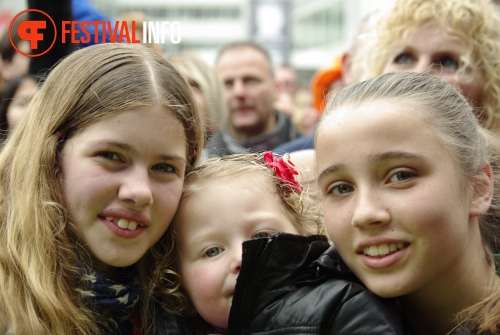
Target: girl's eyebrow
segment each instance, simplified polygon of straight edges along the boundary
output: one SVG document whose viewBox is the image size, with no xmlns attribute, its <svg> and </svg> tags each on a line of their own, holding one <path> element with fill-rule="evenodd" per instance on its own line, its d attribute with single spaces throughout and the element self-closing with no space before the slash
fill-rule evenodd
<svg viewBox="0 0 500 335">
<path fill-rule="evenodd" d="M 419 154 L 402 151 L 390 151 L 386 152 L 380 153 L 373 155 L 370 161 L 376 163 L 388 160 L 397 159 L 425 160 L 424 156 Z M 326 178 L 330 174 L 332 174 L 338 171 L 346 168 L 345 164 L 335 164 L 328 167 L 319 174 L 318 179 L 318 183 L 320 183 L 322 179 Z"/>
<path fill-rule="evenodd" d="M 140 152 L 133 147 L 127 144 L 122 143 L 110 140 L 96 140 L 98 141 L 93 141 L 92 145 L 100 145 L 116 147 L 122 149 L 122 150 L 132 152 L 133 154 L 137 154 Z M 178 161 L 187 162 L 186 158 L 182 156 L 176 155 L 161 154 L 157 156 L 161 160 L 169 161 L 176 160 Z"/>
<path fill-rule="evenodd" d="M 96 146 L 110 146 L 117 147 L 124 150 L 131 151 L 135 152 L 134 151 L 132 147 L 126 144 L 110 140 L 96 140 L 91 142 L 91 145 Z"/>
<path fill-rule="evenodd" d="M 328 167 L 319 174 L 318 179 L 318 184 L 322 182 L 320 181 L 325 178 L 329 175 L 334 173 L 340 170 L 345 169 L 345 165 L 343 164 L 335 164 Z"/>
<path fill-rule="evenodd" d="M 422 160 L 426 158 L 423 155 L 404 151 L 388 151 L 390 152 L 386 152 L 373 155 L 373 157 L 370 161 L 376 162 L 380 162 L 385 160 L 396 159 L 403 159 Z"/>
</svg>

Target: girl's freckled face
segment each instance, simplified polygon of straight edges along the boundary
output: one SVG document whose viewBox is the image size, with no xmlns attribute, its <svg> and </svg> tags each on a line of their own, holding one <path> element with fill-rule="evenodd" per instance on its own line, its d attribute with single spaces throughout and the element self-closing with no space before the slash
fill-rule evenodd
<svg viewBox="0 0 500 335">
<path fill-rule="evenodd" d="M 63 192 L 69 215 L 87 249 L 102 266 L 126 267 L 135 263 L 154 245 L 167 229 L 176 211 L 181 195 L 186 165 L 186 141 L 183 127 L 171 111 L 162 107 L 146 107 L 122 112 L 93 124 L 66 140 L 61 155 L 62 160 Z M 136 222 L 138 227 L 128 225 L 126 229 L 119 228 L 117 224 L 120 219 Z"/>
<path fill-rule="evenodd" d="M 460 265 L 470 242 L 468 236 L 472 227 L 469 216 L 472 196 L 462 187 L 464 183 L 450 151 L 435 134 L 424 117 L 417 113 L 417 105 L 379 102 L 365 103 L 357 108 L 343 107 L 331 113 L 320 126 L 317 133 L 316 152 L 320 191 L 323 199 L 324 218 L 328 233 L 347 264 L 370 289 L 380 296 L 393 297 L 415 292 L 436 281 L 452 280 L 463 270 Z M 384 257 L 371 257 L 366 255 L 375 252 L 385 254 L 392 252 Z M 378 249 L 369 251 L 369 247 Z"/>
</svg>

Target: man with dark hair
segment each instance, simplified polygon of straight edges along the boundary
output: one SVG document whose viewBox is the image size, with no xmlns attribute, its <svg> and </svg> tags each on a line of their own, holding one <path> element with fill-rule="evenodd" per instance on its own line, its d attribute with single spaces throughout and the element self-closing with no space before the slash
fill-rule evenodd
<svg viewBox="0 0 500 335">
<path fill-rule="evenodd" d="M 277 97 L 277 89 L 273 73 L 271 58 L 265 48 L 253 41 L 244 41 L 228 44 L 221 49 L 216 60 L 216 72 L 224 84 L 229 113 L 225 123 L 221 128 L 221 132 L 212 137 L 205 147 L 205 157 L 217 157 L 235 153 L 263 151 L 270 150 L 278 145 L 289 141 L 301 135 L 289 117 L 274 109 L 273 105 Z"/>
</svg>

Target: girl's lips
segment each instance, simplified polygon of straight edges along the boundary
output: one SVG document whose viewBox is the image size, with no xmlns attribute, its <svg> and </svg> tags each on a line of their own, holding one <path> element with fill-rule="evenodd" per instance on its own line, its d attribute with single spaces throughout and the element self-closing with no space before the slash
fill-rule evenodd
<svg viewBox="0 0 500 335">
<path fill-rule="evenodd" d="M 134 221 L 129 221 L 123 218 L 117 219 L 118 218 L 109 217 L 105 217 L 104 219 L 115 224 L 119 227 L 123 229 L 134 230 L 138 227 L 144 227 L 142 224 Z"/>
<path fill-rule="evenodd" d="M 106 220 L 106 218 L 100 217 L 99 216 L 100 221 L 109 229 L 111 230 L 111 232 L 120 237 L 128 239 L 134 238 L 142 234 L 147 228 L 148 227 L 140 226 L 134 227 L 136 228 L 132 230 L 127 228 L 120 228 L 115 222 Z"/>
<path fill-rule="evenodd" d="M 390 243 L 384 243 L 376 245 L 372 245 L 365 247 L 362 249 L 362 253 L 369 256 L 377 256 L 381 257 L 394 252 L 398 250 L 400 250 L 409 245 L 409 243 L 405 242 L 394 242 Z"/>
<path fill-rule="evenodd" d="M 397 249 L 401 249 L 405 246 L 409 245 L 406 239 L 402 237 L 378 237 L 374 238 L 363 238 L 355 243 L 355 253 L 366 253 L 365 251 L 371 250 L 368 254 L 385 254 L 391 251 L 395 251 Z"/>
<path fill-rule="evenodd" d="M 367 267 L 371 269 L 383 269 L 392 266 L 403 258 L 407 253 L 410 246 L 410 243 L 405 243 L 402 248 L 388 253 L 384 255 L 378 255 L 374 256 L 365 254 L 364 252 L 359 253 L 362 263 Z"/>
<path fill-rule="evenodd" d="M 148 226 L 150 223 L 150 218 L 144 214 L 140 213 L 124 208 L 120 207 L 121 208 L 114 208 L 108 209 L 103 211 L 99 216 L 103 218 L 112 218 L 112 221 L 118 222 L 121 218 L 129 222 L 136 222 L 140 226 Z"/>
</svg>

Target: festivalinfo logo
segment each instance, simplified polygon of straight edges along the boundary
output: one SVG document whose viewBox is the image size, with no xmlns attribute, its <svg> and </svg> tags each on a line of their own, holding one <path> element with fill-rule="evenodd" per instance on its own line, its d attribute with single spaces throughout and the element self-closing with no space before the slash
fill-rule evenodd
<svg viewBox="0 0 500 335">
<path fill-rule="evenodd" d="M 12 46 L 20 53 L 29 57 L 37 57 L 46 53 L 54 46 L 58 34 L 61 34 L 61 43 L 68 43 L 77 44 L 84 43 L 154 43 L 161 44 L 168 43 L 177 44 L 181 42 L 181 25 L 179 21 L 149 21 L 139 22 L 142 26 L 142 37 L 135 28 L 140 24 L 134 21 L 129 22 L 125 21 L 62 21 L 57 24 L 47 13 L 37 9 L 27 9 L 17 14 L 11 22 L 8 33 Z M 12 36 L 13 33 L 18 35 L 21 40 L 28 41 L 30 45 L 31 53 L 23 52 L 14 42 Z M 36 12 L 45 16 L 49 20 L 23 20 L 20 15 L 28 12 Z M 48 47 L 43 50 L 39 50 L 39 43 L 50 38 L 50 43 L 45 43 Z M 13 32 L 12 30 L 17 20 L 22 20 L 17 25 L 17 31 Z"/>
</svg>

